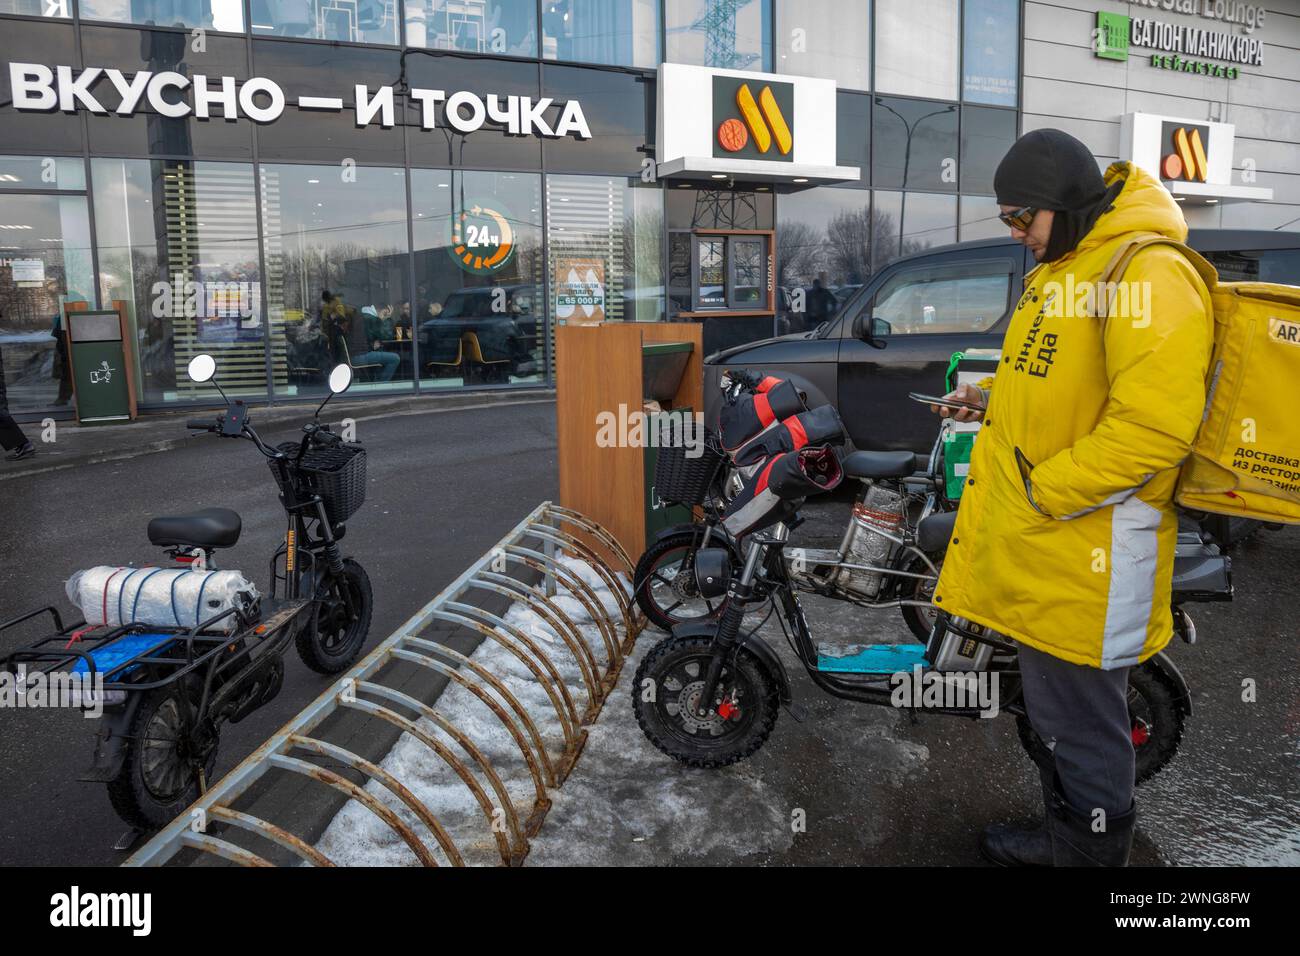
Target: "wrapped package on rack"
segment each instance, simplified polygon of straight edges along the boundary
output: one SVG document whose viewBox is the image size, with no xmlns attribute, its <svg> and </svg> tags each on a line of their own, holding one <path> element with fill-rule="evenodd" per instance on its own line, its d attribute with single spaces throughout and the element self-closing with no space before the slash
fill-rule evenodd
<svg viewBox="0 0 1300 956">
<path fill-rule="evenodd" d="M 69 600 L 81 610 L 88 626 L 141 624 L 158 627 L 193 628 L 234 608 L 247 611 L 257 604 L 258 588 L 239 571 L 174 568 L 97 566 L 74 573 L 65 585 Z M 238 616 L 233 614 L 215 623 L 209 630 L 230 634 L 238 625 Z"/>
</svg>

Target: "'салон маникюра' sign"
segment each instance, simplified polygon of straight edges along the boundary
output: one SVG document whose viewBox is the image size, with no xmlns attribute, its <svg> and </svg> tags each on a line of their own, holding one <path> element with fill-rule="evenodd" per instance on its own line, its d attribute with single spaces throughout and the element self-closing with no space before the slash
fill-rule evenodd
<svg viewBox="0 0 1300 956">
<path fill-rule="evenodd" d="M 1179 24 L 1099 10 L 1093 36 L 1093 47 L 1096 57 L 1126 62 L 1131 46 L 1158 51 L 1150 56 L 1151 66 L 1195 74 L 1236 79 L 1239 73 L 1238 66 L 1206 62 L 1202 58 L 1249 66 L 1262 66 L 1263 40 L 1185 24 Z M 1151 0 L 1152 6 L 1161 0 Z"/>
<path fill-rule="evenodd" d="M 272 123 L 282 115 L 287 103 L 282 87 L 272 80 L 258 76 L 241 81 L 229 76 L 183 75 L 173 71 L 141 71 L 130 74 L 113 68 L 89 67 L 77 71 L 69 66 L 11 62 L 8 69 L 14 110 L 44 112 L 85 110 L 95 114 L 130 116 L 144 105 L 161 116 L 236 119 L 242 116 L 259 123 Z M 591 133 L 579 101 L 574 98 L 559 105 L 550 97 L 480 95 L 474 92 L 411 88 L 404 95 L 419 107 L 423 129 L 438 129 L 439 121 L 457 132 L 470 133 L 489 123 L 504 127 L 510 134 L 591 139 Z M 394 126 L 398 98 L 393 87 L 356 85 L 352 90 L 356 126 Z M 346 109 L 343 97 L 302 95 L 296 101 L 297 109 L 339 113 Z M 552 120 L 546 115 L 558 106 L 558 117 Z M 106 104 L 106 96 L 115 96 L 116 105 Z"/>
</svg>

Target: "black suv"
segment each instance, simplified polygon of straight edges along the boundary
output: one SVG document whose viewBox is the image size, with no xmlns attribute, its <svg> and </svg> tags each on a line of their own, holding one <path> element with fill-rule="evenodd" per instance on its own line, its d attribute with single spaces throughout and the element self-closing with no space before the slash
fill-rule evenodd
<svg viewBox="0 0 1300 956">
<path fill-rule="evenodd" d="M 786 377 L 809 394 L 810 405 L 828 403 L 837 406 L 855 448 L 876 450 L 899 449 L 927 451 L 933 439 L 934 422 L 928 408 L 906 398 L 909 391 L 940 395 L 952 353 L 976 348 L 999 349 L 1026 272 L 1035 266 L 1033 258 L 1024 247 L 1008 238 L 958 243 L 899 259 L 876 273 L 826 321 L 811 331 L 767 339 L 713 353 L 704 360 L 706 422 L 717 423 L 718 379 L 724 368 L 751 368 Z M 1224 280 L 1252 280 L 1300 285 L 1300 234 L 1244 230 L 1191 230 L 1189 244 L 1214 264 Z"/>
</svg>

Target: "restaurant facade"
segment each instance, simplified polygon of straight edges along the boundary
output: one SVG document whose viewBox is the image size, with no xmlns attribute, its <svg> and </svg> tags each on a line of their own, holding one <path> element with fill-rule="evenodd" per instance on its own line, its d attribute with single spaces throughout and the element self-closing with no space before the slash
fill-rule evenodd
<svg viewBox="0 0 1300 956">
<path fill-rule="evenodd" d="M 1003 0 L 0 0 L 0 129 L 0 347 L 10 409 L 21 419 L 70 414 L 71 381 L 62 333 L 70 310 L 118 310 L 124 319 L 134 399 L 145 412 L 207 401 L 185 378 L 186 363 L 200 351 L 215 354 L 226 390 L 254 400 L 290 401 L 322 395 L 327 368 L 341 360 L 357 368 L 356 392 L 386 394 L 551 384 L 553 327 L 567 322 L 689 320 L 703 322 L 706 350 L 817 326 L 884 264 L 930 246 L 1001 234 L 991 189 L 994 166 L 1021 129 L 1044 124 L 1077 129 L 1118 152 L 1123 117 L 1071 118 L 1041 45 L 1064 42 L 1025 34 L 1057 29 L 1049 4 Z M 1236 201 L 1277 202 L 1259 192 Z"/>
</svg>

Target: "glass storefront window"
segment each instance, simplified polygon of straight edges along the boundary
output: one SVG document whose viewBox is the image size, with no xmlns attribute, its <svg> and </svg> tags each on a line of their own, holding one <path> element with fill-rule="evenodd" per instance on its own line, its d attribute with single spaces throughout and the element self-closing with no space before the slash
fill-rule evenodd
<svg viewBox="0 0 1300 956">
<path fill-rule="evenodd" d="M 956 192 L 958 185 L 958 109 L 957 105 L 876 96 L 874 102 L 873 127 L 874 151 L 872 184 L 877 187 L 904 189 L 920 189 Z"/>
<path fill-rule="evenodd" d="M 954 100 L 958 97 L 959 27 L 959 0 L 876 0 L 876 89 L 881 93 Z"/>
<path fill-rule="evenodd" d="M 931 247 L 957 242 L 957 197 L 933 193 L 877 191 L 873 193 L 875 214 L 872 228 L 879 231 L 873 236 L 873 266 L 877 270 L 897 258 L 920 252 Z"/>
<path fill-rule="evenodd" d="M 66 303 L 82 303 L 93 308 L 94 286 L 87 201 L 84 196 L 50 194 L 36 195 L 5 192 L 0 195 L 0 373 L 3 377 L 3 393 L 11 413 L 40 410 L 52 406 L 66 406 L 71 396 L 71 373 L 61 335 L 63 311 Z"/>
<path fill-rule="evenodd" d="M 0 190 L 85 190 L 85 162 L 79 157 L 52 157 L 0 155 Z"/>
<path fill-rule="evenodd" d="M 874 224 L 869 192 L 861 190 L 821 187 L 779 197 L 777 206 L 778 332 L 797 332 L 815 328 L 823 321 L 834 318 L 843 304 L 870 278 L 872 242 L 883 231 Z"/>
<path fill-rule="evenodd" d="M 73 0 L 0 0 L 0 14 L 9 14 L 23 16 L 68 19 L 72 18 L 72 6 Z"/>
<path fill-rule="evenodd" d="M 138 399 L 152 403 L 208 398 L 210 390 L 191 384 L 184 372 L 192 356 L 205 351 L 216 357 L 226 391 L 247 394 L 266 394 L 265 332 L 261 304 L 262 279 L 257 240 L 257 212 L 252 167 L 248 164 L 127 159 L 92 159 L 92 173 L 101 306 L 108 309 L 121 302 L 130 328 L 135 329 Z M 275 374 L 283 379 L 283 350 L 276 355 Z"/>
<path fill-rule="evenodd" d="M 399 5 L 393 0 L 250 0 L 250 30 L 255 36 L 264 37 L 278 36 L 322 39 L 335 41 L 394 45 L 399 43 Z"/>
<path fill-rule="evenodd" d="M 79 0 L 81 19 L 156 26 L 193 28 L 197 27 L 226 32 L 244 32 L 243 0 Z M 255 0 L 253 13 L 256 18 L 257 4 Z"/>
<path fill-rule="evenodd" d="M 543 57 L 549 59 L 650 68 L 654 68 L 659 61 L 659 0 L 542 0 Z"/>
<path fill-rule="evenodd" d="M 261 197 L 267 282 L 266 290 L 276 393 L 291 395 L 323 395 L 329 368 L 344 361 L 355 368 L 354 392 L 381 391 L 413 383 L 413 355 L 410 341 L 403 328 L 409 329 L 408 250 L 405 174 L 403 169 L 363 166 L 265 164 L 261 166 Z"/>
<path fill-rule="evenodd" d="M 699 188 L 689 183 L 666 184 L 664 195 L 669 229 L 719 230 L 769 230 L 774 228 L 774 198 L 769 186 L 758 186 L 753 190 L 717 188 Z"/>
<path fill-rule="evenodd" d="M 999 207 L 995 198 L 988 196 L 972 196 L 962 195 L 960 199 L 960 212 L 959 237 L 960 241 L 990 238 L 1006 238 L 1009 234 L 1007 227 L 998 219 Z"/>
<path fill-rule="evenodd" d="M 837 95 L 837 164 L 858 167 L 860 171 L 860 180 L 846 184 L 852 187 L 867 188 L 871 181 L 871 99 L 870 95 L 839 91 Z"/>
<path fill-rule="evenodd" d="M 464 385 L 539 382 L 546 376 L 547 321 L 543 304 L 541 179 L 540 174 L 426 169 L 411 171 L 415 282 L 413 333 L 418 343 L 421 387 L 456 387 Z"/>
<path fill-rule="evenodd" d="M 968 101 L 994 105 L 1015 106 L 1017 102 L 1017 82 L 1019 62 L 1019 18 L 1020 0 L 965 0 L 963 14 L 964 24 L 963 55 L 963 98 Z"/>
<path fill-rule="evenodd" d="M 1017 114 L 1011 110 L 977 107 L 963 107 L 961 129 L 961 192 L 976 194 L 993 194 L 993 173 L 1016 139 Z"/>
<path fill-rule="evenodd" d="M 776 53 L 775 72 L 834 79 L 841 89 L 871 90 L 870 51 L 870 31 L 871 9 L 870 0 L 777 0 L 775 41 Z"/>
<path fill-rule="evenodd" d="M 771 69 L 770 17 L 768 0 L 734 0 L 728 3 L 719 3 L 714 0 L 665 0 L 665 61 L 728 69 L 764 71 Z"/>
<path fill-rule="evenodd" d="M 462 0 L 405 0 L 406 46 L 477 53 L 533 57 L 537 55 L 537 5 L 535 0 L 483 0 L 467 3 Z"/>
<path fill-rule="evenodd" d="M 656 321 L 663 317 L 662 260 L 662 190 L 642 185 L 637 179 L 551 175 L 547 179 L 548 236 L 551 316 L 558 321 L 577 324 L 604 321 Z"/>
</svg>

